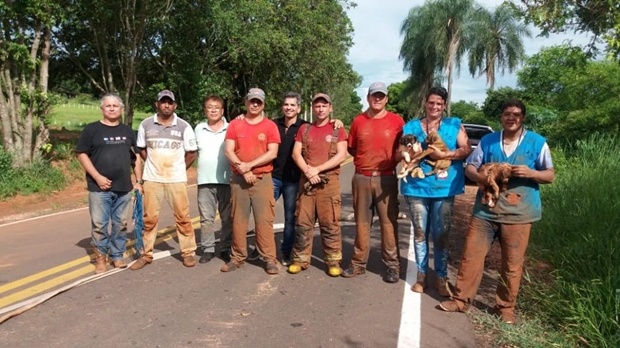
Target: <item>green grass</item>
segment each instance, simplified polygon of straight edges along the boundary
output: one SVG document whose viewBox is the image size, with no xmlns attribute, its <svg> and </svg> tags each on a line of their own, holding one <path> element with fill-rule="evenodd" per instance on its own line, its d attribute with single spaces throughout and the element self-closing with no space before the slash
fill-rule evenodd
<svg viewBox="0 0 620 348">
<path fill-rule="evenodd" d="M 565 338 L 572 342 L 571 346 L 594 347 L 620 347 L 620 244 L 620 182 L 618 178 L 620 171 L 620 137 L 597 135 L 578 143 L 574 152 L 554 151 L 556 182 L 542 187 L 543 209 L 543 220 L 534 224 L 530 242 L 530 256 L 551 266 L 551 273 L 533 269 L 523 278 L 523 289 L 519 301 L 520 308 L 530 317 L 534 316 L 543 323 L 543 327 L 552 326 L 552 330 L 542 331 L 543 336 L 561 332 L 562 342 L 550 338 L 549 346 L 566 346 Z"/>
<path fill-rule="evenodd" d="M 67 102 L 62 104 L 58 104 L 54 106 L 51 112 L 49 126 L 55 128 L 61 128 L 63 127 L 70 130 L 81 130 L 86 124 L 94 122 L 102 118 L 102 114 L 97 101 L 87 102 L 74 100 L 70 100 Z M 133 128 L 136 130 L 142 120 L 152 115 L 151 114 L 142 112 L 134 111 Z"/>
</svg>

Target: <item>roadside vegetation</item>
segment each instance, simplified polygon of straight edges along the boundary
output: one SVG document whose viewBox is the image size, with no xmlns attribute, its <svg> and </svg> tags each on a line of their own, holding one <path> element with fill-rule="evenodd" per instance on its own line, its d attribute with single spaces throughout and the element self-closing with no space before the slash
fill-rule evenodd
<svg viewBox="0 0 620 348">
<path fill-rule="evenodd" d="M 617 179 L 620 168 L 620 138 L 616 135 L 594 134 L 570 147 L 561 147 L 553 150 L 556 179 L 552 185 L 542 185 L 543 219 L 534 224 L 531 236 L 527 262 L 518 303 L 521 323 L 515 326 L 504 325 L 494 317 L 485 314 L 473 315 L 473 320 L 481 327 L 479 335 L 491 337 L 494 347 L 586 347 L 609 348 L 620 347 L 620 251 L 620 202 L 615 198 L 620 196 L 620 186 Z"/>
</svg>

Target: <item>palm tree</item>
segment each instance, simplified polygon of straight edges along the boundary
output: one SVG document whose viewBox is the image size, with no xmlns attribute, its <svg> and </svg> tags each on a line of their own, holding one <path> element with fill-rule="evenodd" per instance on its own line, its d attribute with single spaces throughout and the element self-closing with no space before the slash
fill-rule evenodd
<svg viewBox="0 0 620 348">
<path fill-rule="evenodd" d="M 431 0 L 420 6 L 412 8 L 401 27 L 401 33 L 404 37 L 400 52 L 400 57 L 404 63 L 404 70 L 410 73 L 407 90 L 412 90 L 414 100 L 420 105 L 425 94 L 432 85 L 436 75 L 447 75 L 448 81 L 448 90 L 447 111 L 450 115 L 450 101 L 455 67 L 459 71 L 462 58 L 466 50 L 466 46 L 462 44 L 464 37 L 470 37 L 465 31 L 474 8 L 474 0 Z"/>
<path fill-rule="evenodd" d="M 494 89 L 496 73 L 504 74 L 506 70 L 512 73 L 525 57 L 522 37 L 532 38 L 532 34 L 525 24 L 519 21 L 513 9 L 504 4 L 499 6 L 492 12 L 486 9 L 481 8 L 474 12 L 471 24 L 471 29 L 467 32 L 473 34 L 467 38 L 469 49 L 468 53 L 469 59 L 469 70 L 472 76 L 485 74 L 490 90 Z"/>
</svg>

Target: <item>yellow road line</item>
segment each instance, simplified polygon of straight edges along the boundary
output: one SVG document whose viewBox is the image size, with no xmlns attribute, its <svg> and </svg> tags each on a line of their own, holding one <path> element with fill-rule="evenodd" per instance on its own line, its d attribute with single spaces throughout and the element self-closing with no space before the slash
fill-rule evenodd
<svg viewBox="0 0 620 348">
<path fill-rule="evenodd" d="M 0 299 L 0 308 L 5 307 L 14 303 L 33 296 L 71 280 L 93 271 L 95 266 L 89 263 L 89 265 L 23 290 L 8 296 Z M 26 285 L 49 276 L 71 268 L 85 262 L 89 262 L 95 255 L 90 255 L 66 263 L 4 285 L 0 287 L 0 294 Z M 173 238 L 171 234 L 177 229 L 174 225 L 158 231 L 159 236 L 155 242 L 156 245 Z M 194 228 L 199 227 L 200 216 L 191 219 Z M 127 257 L 135 254 L 135 248 L 128 249 L 124 256 Z M 350 157 L 341 163 L 341 167 L 346 165 L 352 162 L 354 158 Z M 128 247 L 135 245 L 135 238 L 127 242 Z"/>
<path fill-rule="evenodd" d="M 44 278 L 76 266 L 82 263 L 89 262 L 94 258 L 94 255 L 89 255 L 66 263 L 35 274 L 1 286 L 0 287 L 0 294 L 15 289 Z M 171 226 L 158 231 L 158 235 L 165 236 L 175 231 L 177 227 Z M 124 256 L 127 257 L 136 253 L 134 248 L 127 250 Z M 127 244 L 128 247 L 135 245 L 135 239 L 131 239 Z M 159 237 L 155 243 L 157 244 L 163 241 L 162 237 Z M 198 217 L 191 220 L 194 225 L 199 219 Z"/>
<path fill-rule="evenodd" d="M 74 279 L 94 271 L 94 265 L 90 264 L 83 267 L 63 275 L 56 277 L 44 282 L 25 289 L 0 299 L 0 309 L 5 307 L 39 294 L 47 290 L 51 289 Z M 168 233 L 156 239 L 156 245 L 174 238 L 172 234 Z"/>
</svg>

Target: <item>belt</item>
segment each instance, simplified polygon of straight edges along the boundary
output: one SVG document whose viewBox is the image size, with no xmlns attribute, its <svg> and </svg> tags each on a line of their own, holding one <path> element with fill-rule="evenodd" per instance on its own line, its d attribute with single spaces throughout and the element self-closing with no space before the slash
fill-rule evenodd
<svg viewBox="0 0 620 348">
<path fill-rule="evenodd" d="M 378 176 L 390 176 L 395 175 L 395 170 L 385 170 L 381 171 L 375 170 L 369 171 L 371 170 L 364 170 L 356 169 L 355 172 L 357 174 L 361 174 L 361 175 L 373 177 Z"/>
</svg>

